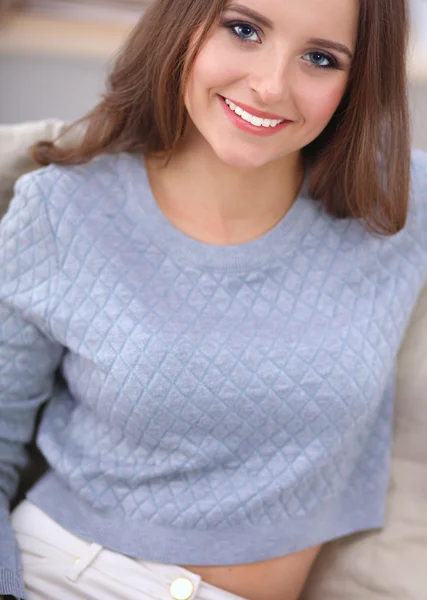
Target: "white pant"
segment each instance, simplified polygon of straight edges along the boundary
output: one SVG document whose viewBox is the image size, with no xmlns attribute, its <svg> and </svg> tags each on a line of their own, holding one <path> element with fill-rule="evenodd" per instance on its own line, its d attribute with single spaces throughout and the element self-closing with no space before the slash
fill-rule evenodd
<svg viewBox="0 0 427 600">
<path fill-rule="evenodd" d="M 199 576 L 178 566 L 147 562 L 130 558 L 79 538 L 60 526 L 29 501 L 25 500 L 15 510 L 12 515 L 12 524 L 21 552 L 24 578 L 29 600 L 243 600 L 242 598 L 201 581 Z"/>
</svg>

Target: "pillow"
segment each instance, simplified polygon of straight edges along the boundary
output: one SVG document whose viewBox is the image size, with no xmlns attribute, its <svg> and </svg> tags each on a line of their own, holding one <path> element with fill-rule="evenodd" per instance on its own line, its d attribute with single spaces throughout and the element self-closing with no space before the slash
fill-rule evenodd
<svg viewBox="0 0 427 600">
<path fill-rule="evenodd" d="M 40 167 L 31 158 L 29 150 L 34 143 L 40 140 L 52 140 L 58 136 L 65 128 L 66 124 L 58 120 L 51 119 L 42 121 L 33 122 L 29 122 L 17 125 L 0 125 L 0 218 L 6 211 L 9 203 L 13 195 L 14 184 L 18 178 L 25 173 Z"/>
<path fill-rule="evenodd" d="M 399 354 L 397 376 L 397 391 L 395 411 L 395 429 L 392 458 L 391 477 L 388 496 L 387 523 L 384 529 L 350 536 L 329 543 L 322 549 L 300 600 L 422 600 L 427 598 L 427 285 L 417 304 Z"/>
</svg>

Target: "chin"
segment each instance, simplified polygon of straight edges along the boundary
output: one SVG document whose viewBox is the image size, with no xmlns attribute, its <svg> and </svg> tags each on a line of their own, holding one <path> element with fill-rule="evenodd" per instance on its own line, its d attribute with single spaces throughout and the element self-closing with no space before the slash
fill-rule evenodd
<svg viewBox="0 0 427 600">
<path fill-rule="evenodd" d="M 273 161 L 274 159 L 270 157 L 266 157 L 265 154 L 261 154 L 256 152 L 244 151 L 245 150 L 230 152 L 230 149 L 220 148 L 213 148 L 215 154 L 221 162 L 233 168 L 247 170 L 259 168 Z"/>
</svg>

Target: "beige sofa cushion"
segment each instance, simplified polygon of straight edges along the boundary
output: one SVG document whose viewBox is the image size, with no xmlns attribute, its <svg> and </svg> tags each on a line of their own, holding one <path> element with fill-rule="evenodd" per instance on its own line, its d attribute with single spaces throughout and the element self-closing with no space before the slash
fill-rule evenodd
<svg viewBox="0 0 427 600">
<path fill-rule="evenodd" d="M 401 349 L 398 366 L 397 396 L 392 471 L 388 500 L 388 515 L 386 527 L 380 531 L 359 534 L 331 542 L 323 549 L 312 573 L 301 600 L 427 600 L 427 287 L 420 298 Z M 12 195 L 13 184 L 19 175 L 36 167 L 27 155 L 27 148 L 39 139 L 53 139 L 65 125 L 57 120 L 14 126 L 0 126 L 0 210 L 6 207 Z"/>
<path fill-rule="evenodd" d="M 14 183 L 19 176 L 38 167 L 38 166 L 32 159 L 29 152 L 29 148 L 38 140 L 52 140 L 58 136 L 65 128 L 66 124 L 59 120 L 51 119 L 49 120 L 31 122 L 15 125 L 0 125 L 0 216 L 4 214 L 11 199 L 13 194 Z"/>
<path fill-rule="evenodd" d="M 392 471 L 388 497 L 387 523 L 384 530 L 350 536 L 326 545 L 315 566 L 301 600 L 427 600 L 427 288 L 425 288 L 417 305 L 400 351 L 397 376 L 397 393 L 395 413 L 395 431 L 393 448 Z"/>
</svg>

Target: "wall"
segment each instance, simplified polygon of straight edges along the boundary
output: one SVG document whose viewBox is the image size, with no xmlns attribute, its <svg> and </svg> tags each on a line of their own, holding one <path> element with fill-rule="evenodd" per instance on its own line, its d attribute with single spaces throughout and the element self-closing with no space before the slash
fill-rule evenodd
<svg viewBox="0 0 427 600">
<path fill-rule="evenodd" d="M 411 87 L 411 109 L 413 120 L 413 145 L 417 147 L 422 148 L 427 151 L 427 81 Z"/>
<path fill-rule="evenodd" d="M 74 120 L 80 117 L 95 104 L 104 86 L 107 68 L 101 61 L 93 60 L 72 60 L 65 58 L 53 58 L 42 56 L 33 57 L 24 55 L 5 54 L 0 56 L 0 123 L 11 123 L 53 117 L 68 120 Z"/>
</svg>

